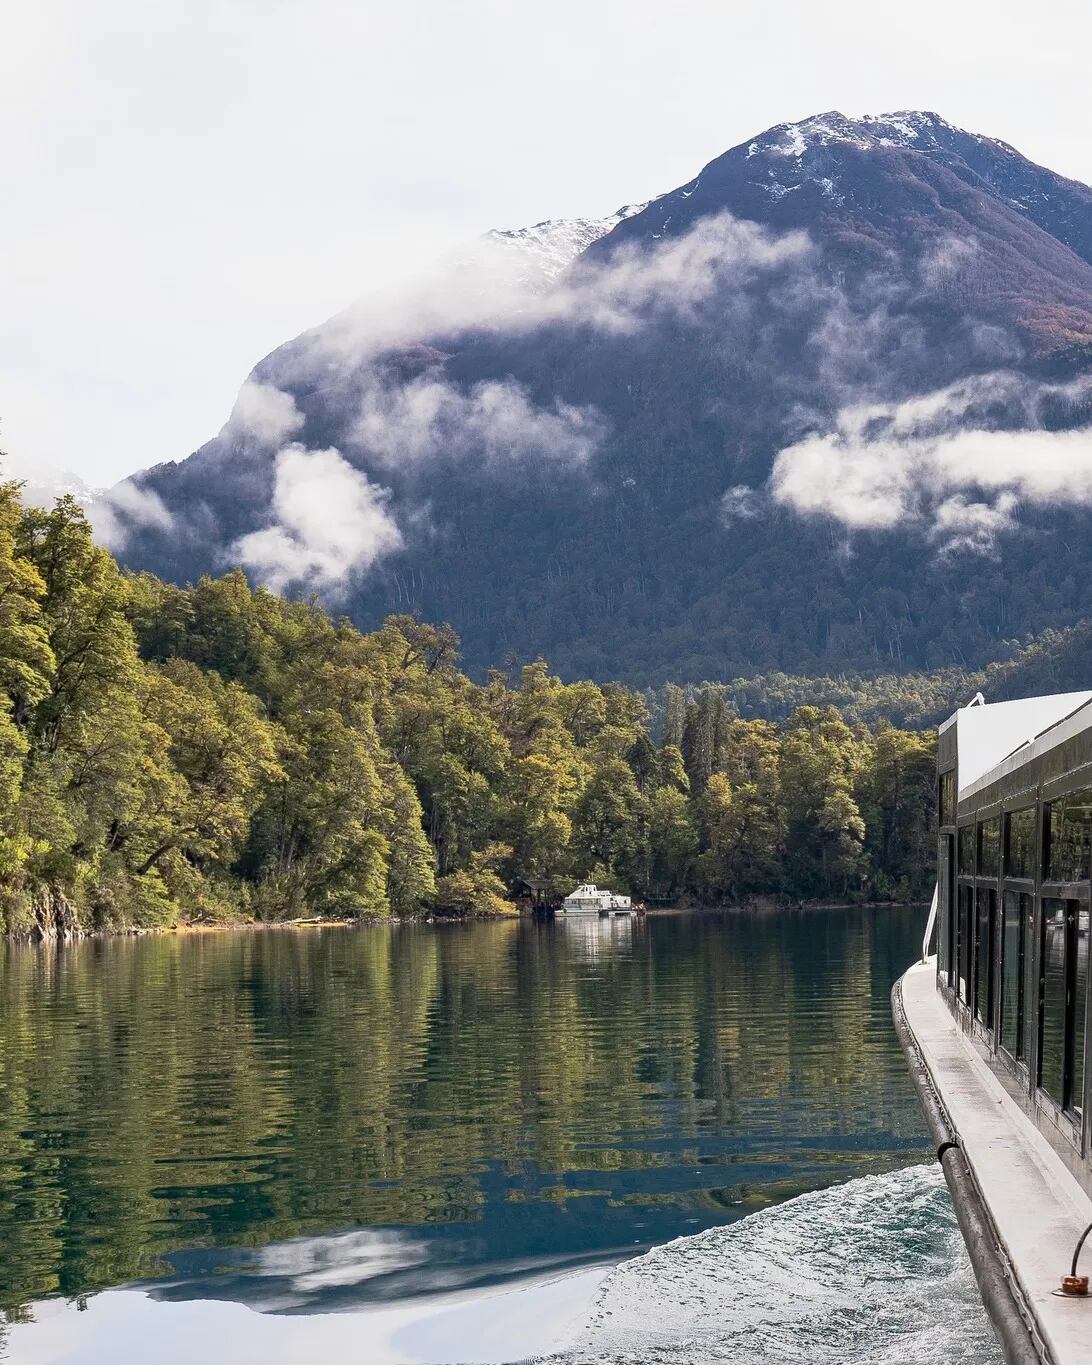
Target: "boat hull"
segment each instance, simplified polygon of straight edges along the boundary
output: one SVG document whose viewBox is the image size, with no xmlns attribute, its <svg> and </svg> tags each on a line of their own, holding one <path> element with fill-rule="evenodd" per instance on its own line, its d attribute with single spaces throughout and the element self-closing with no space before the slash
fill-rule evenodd
<svg viewBox="0 0 1092 1365">
<path fill-rule="evenodd" d="M 563 907 L 559 907 L 558 914 L 569 917 L 602 917 L 618 915 L 628 915 L 633 913 L 631 907 Z"/>
<path fill-rule="evenodd" d="M 1085 1365 L 1091 1358 L 1088 1345 L 1092 1324 L 1092 1300 L 1065 1299 L 1056 1293 L 1080 1232 L 1092 1219 L 1092 1201 L 988 1065 L 979 1039 L 962 1029 L 937 993 L 935 959 L 912 967 L 895 985 L 892 996 L 892 1015 L 938 1154 L 980 1290 L 1009 1365 Z"/>
</svg>

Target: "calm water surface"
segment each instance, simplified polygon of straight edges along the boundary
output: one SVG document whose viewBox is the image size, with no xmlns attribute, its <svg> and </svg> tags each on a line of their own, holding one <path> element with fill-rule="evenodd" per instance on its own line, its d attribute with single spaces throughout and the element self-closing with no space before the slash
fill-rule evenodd
<svg viewBox="0 0 1092 1365">
<path fill-rule="evenodd" d="M 245 932 L 93 942 L 62 949 L 0 948 L 0 1290 L 9 1359 L 111 1359 L 80 1350 L 82 1317 L 63 1309 L 68 1356 L 43 1349 L 62 1300 L 74 1301 L 124 1360 L 124 1326 L 109 1327 L 110 1287 L 140 1283 L 142 1304 L 219 1301 L 298 1319 L 284 1330 L 307 1333 L 307 1315 L 410 1305 L 427 1297 L 609 1263 L 672 1239 L 730 1223 L 807 1191 L 925 1161 L 928 1141 L 889 1017 L 889 988 L 921 944 L 922 911 L 893 909 L 770 915 L 730 914 L 548 924 L 521 922 L 297 932 Z M 361 1347 L 371 1319 L 354 1318 Z"/>
</svg>

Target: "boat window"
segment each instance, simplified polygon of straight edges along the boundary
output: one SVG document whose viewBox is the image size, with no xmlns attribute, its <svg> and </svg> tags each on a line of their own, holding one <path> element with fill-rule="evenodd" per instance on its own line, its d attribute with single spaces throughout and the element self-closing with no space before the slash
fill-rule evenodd
<svg viewBox="0 0 1092 1365">
<path fill-rule="evenodd" d="M 1055 898 L 1044 898 L 1042 904 L 1041 957 L 1041 1000 L 1038 1079 L 1039 1086 L 1060 1105 L 1064 1102 L 1065 1014 L 1065 901 Z"/>
<path fill-rule="evenodd" d="M 994 946 L 996 934 L 996 891 L 990 888 L 979 888 L 977 892 L 977 918 L 975 938 L 974 1007 L 975 1017 L 988 1027 L 992 1026 L 994 989 Z"/>
<path fill-rule="evenodd" d="M 949 826 L 955 823 L 955 773 L 953 769 L 940 775 L 939 783 L 939 826 Z"/>
<path fill-rule="evenodd" d="M 1049 804 L 1045 829 L 1047 846 L 1045 861 L 1046 880 L 1069 883 L 1089 880 L 1092 861 L 1092 789 L 1085 789 L 1062 796 Z"/>
<path fill-rule="evenodd" d="M 974 867 L 974 847 L 973 843 L 974 827 L 967 825 L 958 830 L 958 870 L 961 875 L 973 875 Z"/>
<path fill-rule="evenodd" d="M 1000 830 L 1000 820 L 998 816 L 978 823 L 978 847 L 977 876 L 997 878 L 999 871 Z"/>
<path fill-rule="evenodd" d="M 1079 1115 L 1083 1106 L 1083 1081 L 1088 960 L 1088 904 L 1074 899 L 1044 898 L 1041 949 L 1042 996 L 1039 1059 L 1040 1086 L 1062 1107 Z"/>
<path fill-rule="evenodd" d="M 1033 808 L 1007 813 L 1005 817 L 1005 836 L 1004 869 L 1006 877 L 1030 879 L 1034 874 L 1035 812 Z"/>
<path fill-rule="evenodd" d="M 1009 891 L 1004 894 L 1003 909 L 1001 991 L 1001 1044 L 1016 1060 L 1025 1060 L 1025 984 L 1030 930 L 1033 922 L 1033 898 L 1030 894 Z"/>
<path fill-rule="evenodd" d="M 969 886 L 960 886 L 958 890 L 957 937 L 956 951 L 957 955 L 958 990 L 960 999 L 965 1003 L 969 1003 L 970 959 L 972 936 L 973 888 Z"/>
<path fill-rule="evenodd" d="M 1078 905 L 1071 947 L 1074 959 L 1073 976 L 1073 998 L 1071 1011 L 1072 1061 L 1072 1087 L 1068 1106 L 1079 1115 L 1083 1112 L 1086 1002 L 1088 985 L 1089 925 L 1089 911 L 1087 905 Z"/>
</svg>

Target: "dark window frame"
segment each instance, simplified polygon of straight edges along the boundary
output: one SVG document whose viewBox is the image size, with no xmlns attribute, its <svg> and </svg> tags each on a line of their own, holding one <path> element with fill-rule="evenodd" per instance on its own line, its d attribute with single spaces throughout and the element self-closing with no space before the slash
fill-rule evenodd
<svg viewBox="0 0 1092 1365">
<path fill-rule="evenodd" d="M 1076 984 L 1080 919 L 1089 912 L 1088 883 L 1083 884 L 1083 895 L 1059 895 L 1057 888 L 1063 886 L 1072 889 L 1082 885 L 1078 883 L 1044 883 L 1040 901 L 1038 935 L 1039 966 L 1038 981 L 1038 1022 L 1035 1064 L 1035 1087 L 1040 1103 L 1045 1102 L 1073 1127 L 1072 1138 L 1079 1143 L 1083 1124 L 1087 1037 L 1088 983 L 1087 974 L 1084 997 L 1078 998 Z M 1055 925 L 1062 933 L 1061 1063 L 1060 1094 L 1055 1094 L 1044 1085 L 1044 1041 L 1047 994 L 1046 990 L 1051 931 Z M 1082 1034 L 1081 1083 L 1081 1105 L 1073 1104 L 1076 1079 L 1076 1045 L 1078 1029 Z M 1062 909 L 1062 920 L 1058 922 L 1055 909 L 1047 910 L 1047 902 L 1058 902 Z"/>
<path fill-rule="evenodd" d="M 973 970 L 974 884 L 968 881 L 959 881 L 956 887 L 956 952 L 953 988 L 960 1003 L 969 1010 L 973 1001 Z"/>
<path fill-rule="evenodd" d="M 1044 796 L 1042 804 L 1042 824 L 1041 877 L 1044 885 L 1069 887 L 1087 885 L 1092 864 L 1092 815 L 1083 822 L 1086 828 L 1083 851 L 1084 877 L 1074 877 L 1056 874 L 1073 871 L 1074 867 L 1058 868 L 1052 865 L 1055 841 L 1054 818 L 1055 808 L 1061 805 L 1063 809 L 1061 824 L 1065 824 L 1065 806 L 1067 802 L 1086 793 L 1092 798 L 1092 786 L 1088 783 L 1086 770 L 1081 769 L 1087 779 L 1079 785 L 1060 786 L 1056 783 L 1050 784 L 1057 789 Z"/>
<path fill-rule="evenodd" d="M 1035 927 L 1035 898 L 1033 892 L 1017 883 L 1004 886 L 1001 894 L 998 924 L 999 953 L 998 974 L 998 1047 L 1005 1057 L 1023 1073 L 1028 1071 L 1029 1036 L 1028 1019 L 1028 1002 Z M 1008 949 L 1009 897 L 1014 901 L 1017 925 L 1015 939 L 1017 962 L 1010 980 L 1007 970 L 1009 963 Z M 1015 986 L 1016 1000 L 1011 1014 L 1015 1024 L 1015 1038 L 1006 1029 L 1006 1007 L 1010 983 Z"/>
<path fill-rule="evenodd" d="M 975 874 L 976 832 L 976 822 L 972 817 L 958 823 L 956 834 L 956 859 L 957 873 L 960 878 L 968 877 L 973 878 Z M 964 850 L 968 852 L 967 866 L 964 865 Z"/>
<path fill-rule="evenodd" d="M 995 1010 L 998 994 L 996 987 L 997 927 L 997 881 L 983 878 L 976 882 L 973 901 L 973 915 L 974 919 L 973 946 L 974 978 L 972 994 L 974 1019 L 993 1037 L 995 1033 Z"/>
<path fill-rule="evenodd" d="M 1036 857 L 1037 803 L 1006 809 L 1002 816 L 1001 870 L 1003 881 L 1016 883 L 1026 887 L 1034 886 L 1036 869 Z M 1013 817 L 1031 816 L 1031 836 L 1026 873 L 1021 871 L 1014 872 L 1011 867 L 1011 824 Z"/>
<path fill-rule="evenodd" d="M 1010 1090 L 1019 1090 L 1025 1110 L 1068 1162 L 1081 1161 L 1092 1182 L 1092 929 L 1082 938 L 1080 927 L 1086 911 L 1092 908 L 1092 878 L 1081 861 L 1087 852 L 1092 858 L 1092 727 L 1068 748 L 1055 750 L 1053 761 L 1037 756 L 1026 768 L 1004 775 L 961 803 L 957 795 L 953 823 L 937 830 L 951 839 L 951 885 L 947 976 L 941 970 L 938 948 L 938 983 L 947 1005 L 963 1029 L 989 1048 L 989 1062 Z M 994 1004 L 989 1031 L 975 1015 L 975 971 L 983 950 L 976 942 L 980 889 L 996 888 L 993 955 Z M 1075 924 L 1079 952 L 1069 951 L 1065 967 L 1068 990 L 1064 1011 L 1057 1008 L 1061 967 L 1056 944 L 1046 953 L 1043 899 L 1078 900 Z M 1048 880 L 1050 804 L 1076 797 L 1070 817 L 1086 828 L 1066 828 L 1069 876 L 1085 870 L 1085 880 L 1070 882 Z M 1001 816 L 999 877 L 979 877 L 978 823 L 997 813 Z M 1058 1039 L 1064 1037 L 1066 1076 L 1065 1110 L 1040 1086 L 1040 1059 L 1044 1041 L 1050 1042 L 1049 1065 L 1060 1070 Z M 1018 840 L 1025 856 L 1012 868 L 1010 816 L 1022 822 Z M 1043 1017 L 1043 986 L 1049 972 L 1053 996 L 1045 1041 Z M 1026 898 L 1017 901 L 1020 925 L 1005 920 L 1007 892 Z M 1006 964 L 1005 929 L 1010 937 L 1008 952 L 1023 952 L 1023 964 Z M 1017 994 L 1006 1021 L 1004 1014 L 1006 989 Z M 1075 986 L 1083 976 L 1084 990 L 1078 999 Z M 1084 1053 L 1080 1076 L 1076 1072 L 1081 1047 Z M 963 839 L 963 865 L 959 860 L 960 833 Z M 943 866 L 938 846 L 938 879 Z M 977 988 L 980 1002 L 986 981 Z M 1082 1113 L 1072 1107 L 1083 1100 Z M 1059 772 L 1066 759 L 1073 765 Z"/>
<path fill-rule="evenodd" d="M 938 827 L 942 829 L 954 827 L 957 819 L 956 769 L 952 767 L 938 775 L 937 809 L 938 813 Z"/>
<path fill-rule="evenodd" d="M 1001 872 L 1001 844 L 1003 827 L 1001 813 L 996 811 L 993 815 L 981 815 L 976 819 L 975 830 L 975 874 L 977 879 L 996 882 Z M 993 851 L 986 848 L 987 833 L 989 833 Z"/>
</svg>

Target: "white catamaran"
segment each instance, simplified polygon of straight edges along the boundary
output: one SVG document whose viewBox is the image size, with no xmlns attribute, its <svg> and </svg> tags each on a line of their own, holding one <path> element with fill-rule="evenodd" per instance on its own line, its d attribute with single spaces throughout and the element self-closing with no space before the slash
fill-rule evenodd
<svg viewBox="0 0 1092 1365">
<path fill-rule="evenodd" d="M 580 885 L 561 902 L 559 913 L 564 914 L 597 915 L 628 914 L 633 910 L 630 896 L 619 895 L 590 883 L 585 883 Z"/>
</svg>

